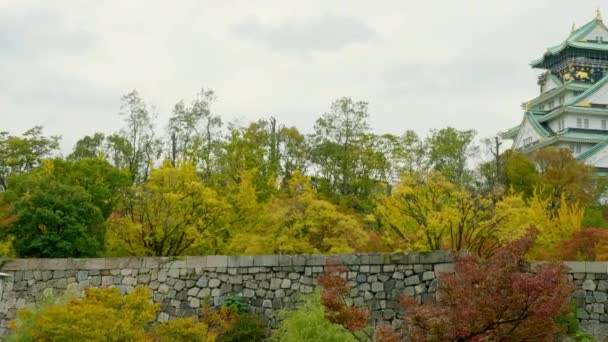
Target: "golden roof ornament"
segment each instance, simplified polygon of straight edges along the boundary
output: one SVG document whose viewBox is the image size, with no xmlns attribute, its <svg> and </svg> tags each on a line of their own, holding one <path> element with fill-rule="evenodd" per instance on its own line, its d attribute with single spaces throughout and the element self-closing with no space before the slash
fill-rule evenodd
<svg viewBox="0 0 608 342">
<path fill-rule="evenodd" d="M 596 20 L 600 20 L 600 21 L 602 20 L 601 11 L 600 13 L 600 8 L 598 7 L 596 11 Z"/>
<path fill-rule="evenodd" d="M 573 21 L 572 23 L 571 32 L 574 32 L 575 30 L 575 22 Z"/>
</svg>

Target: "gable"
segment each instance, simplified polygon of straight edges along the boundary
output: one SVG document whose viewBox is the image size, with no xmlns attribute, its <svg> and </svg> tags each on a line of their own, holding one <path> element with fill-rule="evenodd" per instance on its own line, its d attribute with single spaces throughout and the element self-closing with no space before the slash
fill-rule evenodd
<svg viewBox="0 0 608 342">
<path fill-rule="evenodd" d="M 608 44 L 608 31 L 605 26 L 600 23 L 597 23 L 594 28 L 578 40 L 581 41 L 598 41 L 598 37 L 602 41 L 607 42 Z"/>
<path fill-rule="evenodd" d="M 538 131 L 530 122 L 528 118 L 526 117 L 513 144 L 513 149 L 520 149 L 530 144 L 535 142 L 542 141 L 544 138 Z"/>
<path fill-rule="evenodd" d="M 545 93 L 556 88 L 557 88 L 562 85 L 562 84 L 559 79 L 555 76 L 554 75 L 550 75 L 546 80 L 542 87 L 542 93 Z"/>
</svg>

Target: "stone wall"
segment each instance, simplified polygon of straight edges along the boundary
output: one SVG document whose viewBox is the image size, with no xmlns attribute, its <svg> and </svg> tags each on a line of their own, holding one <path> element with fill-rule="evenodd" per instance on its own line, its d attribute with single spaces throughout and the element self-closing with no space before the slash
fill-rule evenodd
<svg viewBox="0 0 608 342">
<path fill-rule="evenodd" d="M 219 306 L 227 295 L 241 296 L 251 307 L 253 312 L 263 317 L 269 327 L 276 325 L 276 312 L 282 308 L 291 307 L 304 295 L 314 291 L 317 277 L 323 272 L 327 260 L 332 259 L 348 268 L 345 275 L 352 289 L 351 295 L 355 304 L 369 307 L 371 324 L 399 324 L 399 297 L 403 294 L 416 296 L 420 302 L 433 299 L 438 286 L 437 275 L 442 272 L 452 272 L 452 254 L 440 252 L 427 253 L 322 255 L 210 256 L 175 258 L 116 258 L 94 259 L 21 259 L 0 261 L 0 270 L 10 275 L 2 280 L 0 295 L 0 334 L 4 334 L 9 320 L 14 318 L 18 309 L 37 302 L 47 294 L 59 294 L 65 291 L 79 292 L 88 287 L 119 287 L 125 294 L 138 286 L 146 286 L 153 290 L 154 300 L 160 302 L 162 309 L 157 319 L 163 321 L 173 317 L 196 314 L 205 301 Z M 608 337 L 608 262 L 567 262 L 571 270 L 570 276 L 577 286 L 575 296 L 578 306 L 578 316 L 584 328 L 598 337 Z"/>
</svg>

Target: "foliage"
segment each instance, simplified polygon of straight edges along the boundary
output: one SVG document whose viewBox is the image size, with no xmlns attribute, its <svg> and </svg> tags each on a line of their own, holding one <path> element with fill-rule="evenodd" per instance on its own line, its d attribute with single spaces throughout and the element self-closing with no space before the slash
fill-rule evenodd
<svg viewBox="0 0 608 342">
<path fill-rule="evenodd" d="M 278 313 L 280 325 L 272 334 L 272 340 L 279 342 L 301 342 L 316 341 L 339 342 L 348 342 L 355 341 L 354 337 L 340 326 L 329 322 L 325 317 L 325 312 L 324 308 L 320 303 L 320 294 L 317 292 L 304 298 L 304 302 L 294 309 L 284 309 Z"/>
<path fill-rule="evenodd" d="M 15 340 L 27 341 L 27 337 L 34 341 L 149 341 L 149 337 L 145 330 L 145 326 L 155 318 L 159 305 L 150 303 L 151 290 L 143 288 L 137 288 L 128 295 L 122 296 L 118 288 L 102 289 L 89 288 L 85 292 L 85 299 L 71 299 L 64 303 L 53 303 L 44 305 L 37 309 L 24 309 L 18 312 L 17 320 L 13 325 L 16 336 Z"/>
<path fill-rule="evenodd" d="M 538 229 L 539 233 L 534 246 L 529 253 L 529 257 L 536 260 L 552 260 L 559 259 L 559 246 L 562 242 L 570 240 L 576 232 L 580 231 L 584 211 L 577 203 L 571 204 L 567 204 L 564 194 L 558 203 L 557 210 L 553 211 L 550 209 L 553 205 L 551 204 L 552 200 L 535 192 L 533 196 L 527 202 L 525 206 L 512 210 L 507 223 L 514 237 L 518 237 L 522 235 L 522 228 L 528 226 L 532 226 Z"/>
<path fill-rule="evenodd" d="M 536 187 L 538 186 L 538 174 L 534 162 L 527 156 L 516 151 L 508 150 L 500 156 L 501 163 L 503 166 L 499 173 L 499 177 L 504 184 L 506 188 L 512 190 L 513 192 L 522 194 L 526 198 L 532 196 Z"/>
<path fill-rule="evenodd" d="M 486 196 L 472 193 L 464 188 L 450 182 L 442 175 L 435 172 L 405 174 L 389 196 L 380 197 L 376 209 L 378 216 L 382 219 L 387 231 L 386 235 L 392 235 L 397 241 L 401 241 L 403 249 L 433 250 L 444 249 L 457 251 L 468 250 L 479 255 L 489 255 L 513 235 L 514 230 L 509 227 L 507 223 L 515 210 L 519 210 L 524 204 L 519 196 L 508 195 L 499 200 Z"/>
<path fill-rule="evenodd" d="M 329 260 L 325 267 L 325 272 L 318 277 L 318 283 L 321 288 L 321 303 L 325 309 L 325 316 L 329 322 L 341 326 L 357 340 L 361 341 L 370 338 L 370 334 L 366 331 L 367 325 L 367 319 L 369 314 L 366 309 L 353 306 L 347 299 L 350 294 L 351 287 L 346 284 L 346 279 L 341 275 L 347 271 L 346 267 L 338 265 L 333 260 Z"/>
<path fill-rule="evenodd" d="M 254 214 L 259 223 L 253 228 L 239 233 L 232 239 L 231 250 L 236 253 L 253 254 L 286 254 L 309 253 L 344 253 L 353 252 L 366 244 L 367 235 L 362 226 L 354 216 L 341 212 L 339 208 L 325 200 L 319 199 L 312 187 L 309 179 L 296 173 L 289 182 L 289 192 L 283 196 L 274 198 Z"/>
<path fill-rule="evenodd" d="M 97 256 L 103 247 L 104 235 L 104 222 L 101 211 L 93 203 L 92 197 L 80 187 L 73 186 L 56 183 L 39 184 L 28 196 L 24 196 L 15 203 L 12 212 L 16 218 L 5 232 L 14 238 L 14 245 L 17 255 L 21 257 L 88 257 Z"/>
<path fill-rule="evenodd" d="M 405 332 L 411 340 L 422 341 L 470 341 L 521 340 L 552 341 L 559 330 L 554 320 L 564 309 L 574 288 L 567 278 L 565 265 L 553 263 L 544 263 L 531 268 L 534 272 L 530 272 L 530 264 L 525 260 L 525 255 L 533 245 L 537 232 L 531 229 L 526 235 L 498 251 L 491 257 L 485 260 L 472 256 L 461 256 L 456 259 L 455 274 L 440 274 L 439 302 L 435 304 L 429 303 L 419 305 L 412 297 L 404 297 L 402 303 L 406 311 L 405 324 Z"/>
<path fill-rule="evenodd" d="M 87 192 L 91 197 L 92 203 L 99 208 L 104 219 L 108 218 L 130 182 L 128 174 L 115 168 L 105 160 L 98 158 L 83 158 L 73 161 L 57 158 L 43 161 L 39 167 L 21 175 L 12 177 L 8 180 L 11 187 L 10 193 L 11 197 L 27 197 L 28 192 L 51 183 L 61 184 L 78 187 Z"/>
<path fill-rule="evenodd" d="M 12 175 L 22 173 L 37 167 L 44 158 L 48 157 L 51 153 L 59 148 L 59 137 L 55 136 L 47 137 L 43 135 L 42 126 L 37 126 L 22 134 L 22 136 L 13 136 L 6 132 L 0 131 L 0 191 L 4 191 L 8 189 L 7 178 Z"/>
<path fill-rule="evenodd" d="M 174 165 L 178 162 L 188 162 L 198 167 L 202 170 L 203 179 L 209 182 L 214 166 L 213 158 L 219 143 L 219 129 L 222 124 L 220 117 L 211 114 L 210 105 L 216 101 L 216 96 L 213 90 L 203 88 L 190 106 L 185 105 L 183 101 L 178 102 L 174 107 L 173 112 L 173 116 L 169 119 L 168 130 L 170 142 L 170 147 L 168 154 Z"/>
<path fill-rule="evenodd" d="M 216 336 L 212 333 L 208 331 L 208 326 L 204 322 L 198 321 L 193 317 L 184 317 L 182 318 L 176 318 L 163 323 L 152 328 L 151 333 L 155 342 L 171 342 L 175 341 L 192 342 L 216 342 Z"/>
<path fill-rule="evenodd" d="M 265 337 L 263 324 L 257 317 L 244 311 L 238 311 L 245 309 L 243 305 L 235 305 L 236 300 L 234 299 L 229 301 L 216 310 L 209 306 L 204 306 L 201 316 L 201 321 L 208 325 L 210 333 L 217 337 L 217 340 L 221 342 L 226 341 L 234 342 L 241 341 L 262 341 Z"/>
<path fill-rule="evenodd" d="M 160 157 L 161 151 L 161 142 L 156 136 L 154 129 L 154 119 L 148 107 L 137 91 L 135 89 L 122 97 L 121 111 L 120 114 L 124 117 L 125 126 L 118 135 L 122 140 L 114 139 L 112 141 L 119 141 L 122 147 L 116 151 L 123 153 L 122 159 L 126 161 L 126 165 L 134 183 L 139 183 L 147 179 L 151 170 L 154 161 Z"/>
<path fill-rule="evenodd" d="M 237 320 L 224 333 L 220 335 L 218 341 L 221 342 L 246 342 L 244 341 L 259 342 L 264 341 L 265 337 L 263 324 L 257 317 L 251 314 L 239 314 Z"/>
<path fill-rule="evenodd" d="M 249 305 L 244 301 L 242 297 L 234 296 L 228 296 L 224 299 L 224 303 L 223 306 L 227 308 L 232 309 L 238 313 L 239 314 L 243 314 L 249 312 Z"/>
<path fill-rule="evenodd" d="M 440 172 L 451 182 L 461 185 L 467 185 L 471 180 L 471 175 L 467 168 L 467 160 L 478 152 L 478 147 L 472 143 L 477 133 L 473 130 L 460 131 L 450 127 L 438 130 L 431 130 L 429 137 L 425 140 L 428 151 L 429 164 L 436 170 Z"/>
<path fill-rule="evenodd" d="M 608 261 L 608 230 L 597 228 L 585 228 L 573 234 L 570 240 L 564 241 L 557 247 L 558 255 L 561 260 L 596 261 Z"/>
<path fill-rule="evenodd" d="M 593 197 L 593 183 L 592 170 L 591 166 L 581 163 L 573 157 L 571 151 L 567 149 L 549 148 L 545 148 L 536 152 L 534 156 L 534 160 L 539 170 L 539 182 L 538 189 L 540 190 L 550 198 L 551 209 L 556 209 L 561 199 L 564 198 L 568 204 L 576 203 L 585 204 Z"/>
<path fill-rule="evenodd" d="M 108 248 L 111 253 L 127 253 L 131 255 L 173 256 L 187 254 L 213 254 L 220 251 L 222 232 L 224 228 L 224 215 L 226 206 L 213 190 L 205 186 L 200 182 L 193 166 L 187 164 L 176 167 L 166 164 L 161 168 L 153 171 L 148 181 L 135 187 L 124 200 L 119 211 L 112 217 L 108 231 Z"/>
</svg>

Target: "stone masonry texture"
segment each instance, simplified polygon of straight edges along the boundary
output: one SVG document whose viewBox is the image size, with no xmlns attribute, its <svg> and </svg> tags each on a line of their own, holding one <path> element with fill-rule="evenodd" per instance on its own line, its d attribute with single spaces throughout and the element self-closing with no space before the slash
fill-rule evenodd
<svg viewBox="0 0 608 342">
<path fill-rule="evenodd" d="M 343 275 L 352 288 L 351 295 L 354 305 L 367 307 L 370 311 L 370 325 L 388 324 L 398 328 L 400 320 L 399 299 L 402 294 L 415 296 L 419 302 L 433 301 L 439 285 L 437 277 L 441 272 L 453 272 L 453 255 L 445 252 L 381 254 L 303 255 L 217 256 L 196 256 L 180 258 L 147 257 L 141 258 L 55 259 L 0 259 L 0 270 L 12 276 L 2 279 L 0 294 L 0 335 L 6 334 L 9 321 L 15 318 L 18 310 L 26 306 L 35 304 L 48 294 L 59 295 L 65 291 L 80 293 L 87 287 L 119 287 L 124 294 L 139 286 L 145 286 L 153 291 L 153 299 L 162 305 L 157 321 L 199 313 L 204 302 L 219 307 L 227 296 L 237 296 L 249 304 L 252 311 L 263 319 L 269 329 L 279 324 L 275 315 L 281 309 L 291 307 L 316 289 L 318 276 L 323 272 L 327 261 L 332 260 L 348 268 Z M 571 270 L 569 275 L 577 287 L 574 297 L 578 306 L 578 317 L 584 329 L 599 338 L 608 337 L 608 262 L 567 262 Z"/>
</svg>

